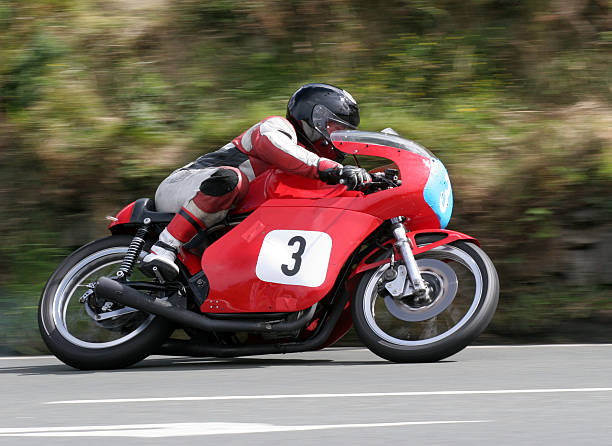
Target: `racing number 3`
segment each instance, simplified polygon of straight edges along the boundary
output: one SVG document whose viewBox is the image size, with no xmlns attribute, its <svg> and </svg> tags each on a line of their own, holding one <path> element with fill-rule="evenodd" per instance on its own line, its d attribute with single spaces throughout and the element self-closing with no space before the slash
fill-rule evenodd
<svg viewBox="0 0 612 446">
<path fill-rule="evenodd" d="M 300 230 L 293 229 L 289 230 L 275 229 L 265 235 L 258 257 L 255 272 L 258 279 L 264 282 L 289 285 L 309 287 L 313 288 L 321 286 L 325 281 L 330 260 L 332 247 L 332 240 L 330 235 L 324 232 Z"/>
<path fill-rule="evenodd" d="M 303 237 L 299 236 L 295 236 L 289 240 L 288 245 L 293 247 L 297 242 L 298 246 L 297 251 L 291 256 L 294 260 L 294 264 L 292 269 L 289 269 L 289 267 L 286 263 L 281 265 L 281 272 L 287 276 L 293 276 L 299 272 L 301 266 L 302 260 L 302 254 L 304 253 L 306 245 L 306 241 Z"/>
</svg>

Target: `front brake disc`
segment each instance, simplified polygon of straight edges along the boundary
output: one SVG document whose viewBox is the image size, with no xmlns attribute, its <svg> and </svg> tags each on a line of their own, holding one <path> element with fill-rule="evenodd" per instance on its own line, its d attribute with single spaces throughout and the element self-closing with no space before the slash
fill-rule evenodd
<svg viewBox="0 0 612 446">
<path fill-rule="evenodd" d="M 439 260 L 431 259 L 421 259 L 416 261 L 422 277 L 428 285 L 431 300 L 431 303 L 421 306 L 412 305 L 405 299 L 397 299 L 391 296 L 385 296 L 384 302 L 388 311 L 396 318 L 409 322 L 418 322 L 427 320 L 432 318 L 443 312 L 453 301 L 456 295 L 458 287 L 458 282 L 456 274 L 452 268 L 447 264 Z"/>
</svg>

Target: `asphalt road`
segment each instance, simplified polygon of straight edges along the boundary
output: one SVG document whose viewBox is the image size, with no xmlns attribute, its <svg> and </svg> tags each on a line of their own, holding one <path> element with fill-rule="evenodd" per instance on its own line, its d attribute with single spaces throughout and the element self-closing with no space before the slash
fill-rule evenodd
<svg viewBox="0 0 612 446">
<path fill-rule="evenodd" d="M 80 372 L 69 368 L 52 357 L 0 358 L 0 445 L 142 445 L 265 444 L 366 444 L 471 445 L 612 445 L 612 345 L 573 345 L 569 346 L 471 347 L 443 362 L 431 364 L 391 364 L 362 349 L 331 349 L 319 352 L 222 360 L 155 356 L 129 369 L 106 372 Z"/>
</svg>

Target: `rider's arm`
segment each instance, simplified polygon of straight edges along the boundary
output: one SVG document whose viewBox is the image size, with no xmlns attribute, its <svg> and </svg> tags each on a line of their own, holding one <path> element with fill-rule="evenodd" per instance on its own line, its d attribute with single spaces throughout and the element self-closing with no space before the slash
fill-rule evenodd
<svg viewBox="0 0 612 446">
<path fill-rule="evenodd" d="M 270 117 L 262 121 L 260 125 L 246 132 L 241 139 L 242 148 L 250 155 L 287 172 L 311 178 L 319 178 L 319 172 L 342 165 L 331 160 L 321 157 L 299 145 L 297 141 L 297 136 L 294 128 L 287 120 L 281 117 Z"/>
</svg>

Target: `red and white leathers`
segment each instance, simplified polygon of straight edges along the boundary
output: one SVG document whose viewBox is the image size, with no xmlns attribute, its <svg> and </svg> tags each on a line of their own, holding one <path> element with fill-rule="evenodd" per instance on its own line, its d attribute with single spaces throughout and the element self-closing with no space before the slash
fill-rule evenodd
<svg viewBox="0 0 612 446">
<path fill-rule="evenodd" d="M 278 168 L 287 172 L 311 178 L 319 178 L 319 172 L 339 166 L 340 164 L 327 158 L 323 158 L 299 145 L 295 129 L 284 117 L 272 116 L 261 121 L 220 149 L 205 155 L 175 171 L 161 183 L 157 190 L 155 200 L 158 212 L 173 212 L 177 214 L 162 233 L 158 242 L 151 248 L 151 252 L 143 261 L 143 265 L 155 263 L 167 276 L 179 272 L 174 262 L 178 248 L 192 238 L 199 230 L 223 220 L 231 208 L 238 204 L 245 197 L 248 190 L 249 181 L 271 168 Z"/>
<path fill-rule="evenodd" d="M 319 171 L 339 166 L 337 162 L 321 157 L 299 145 L 295 129 L 287 119 L 273 115 L 256 124 L 231 142 L 241 151 L 248 156 L 254 177 L 271 168 L 279 168 L 287 172 L 311 178 L 318 178 Z"/>
</svg>

